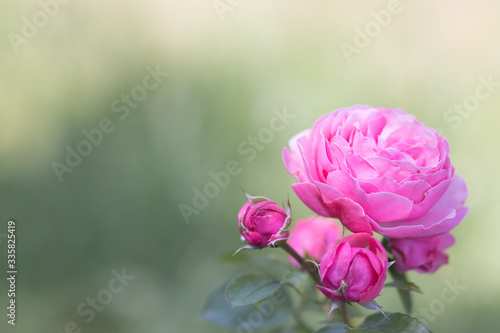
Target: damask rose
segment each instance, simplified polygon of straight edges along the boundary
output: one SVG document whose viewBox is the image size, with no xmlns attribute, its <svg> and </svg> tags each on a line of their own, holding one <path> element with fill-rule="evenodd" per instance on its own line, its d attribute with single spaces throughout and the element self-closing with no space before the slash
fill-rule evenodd
<svg viewBox="0 0 500 333">
<path fill-rule="evenodd" d="M 420 273 L 433 273 L 443 265 L 448 263 L 448 255 L 443 251 L 455 244 L 455 240 L 451 233 L 447 232 L 436 236 L 414 238 L 390 239 L 388 243 L 388 247 L 393 254 L 396 260 L 394 267 L 399 273 L 404 273 L 409 270 L 414 270 Z"/>
<path fill-rule="evenodd" d="M 378 296 L 382 289 L 387 276 L 388 262 L 387 254 L 381 243 L 376 239 L 367 233 L 358 233 L 344 237 L 337 246 L 325 254 L 320 264 L 320 276 L 324 286 L 317 286 L 325 296 L 335 301 L 341 301 L 365 303 L 372 301 Z"/>
<path fill-rule="evenodd" d="M 302 257 L 306 256 L 314 260 L 319 263 L 326 252 L 334 247 L 342 237 L 343 230 L 334 219 L 327 219 L 319 217 L 311 217 L 296 222 L 288 240 L 288 244 Z M 299 268 L 300 266 L 298 262 L 289 255 L 289 260 L 295 267 Z"/>
<path fill-rule="evenodd" d="M 257 247 L 277 247 L 281 241 L 286 241 L 289 235 L 288 227 L 291 221 L 291 212 L 289 206 L 285 210 L 277 204 L 264 197 L 253 197 L 246 195 L 250 199 L 241 209 L 238 214 L 238 223 L 241 234 L 248 243 Z"/>
<path fill-rule="evenodd" d="M 447 232 L 459 224 L 469 210 L 463 205 L 468 195 L 464 180 L 456 175 L 450 160 L 448 142 L 432 128 L 427 127 L 400 109 L 373 108 L 368 106 L 354 106 L 337 110 L 318 119 L 311 129 L 297 135 L 289 141 L 290 150 L 284 149 L 283 160 L 287 170 L 300 181 L 292 187 L 300 199 L 311 209 L 319 215 L 338 218 L 351 232 L 366 232 L 370 234 L 374 231 L 390 238 L 425 237 Z"/>
</svg>

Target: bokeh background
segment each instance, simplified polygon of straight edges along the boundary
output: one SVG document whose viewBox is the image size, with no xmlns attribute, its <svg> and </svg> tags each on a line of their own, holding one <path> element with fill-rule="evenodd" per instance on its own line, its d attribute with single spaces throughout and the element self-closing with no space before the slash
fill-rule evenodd
<svg viewBox="0 0 500 333">
<path fill-rule="evenodd" d="M 242 190 L 281 201 L 289 194 L 296 219 L 310 214 L 290 189 L 294 180 L 281 164 L 281 151 L 291 136 L 310 126 L 320 116 L 335 109 L 355 104 L 402 108 L 427 125 L 437 128 L 450 140 L 452 163 L 468 185 L 470 214 L 454 232 L 458 244 L 449 250 L 450 263 L 433 276 L 409 274 L 425 293 L 415 297 L 416 309 L 425 309 L 439 296 L 449 280 L 468 287 L 428 325 L 435 332 L 494 332 L 499 325 L 500 230 L 498 196 L 500 84 L 493 85 L 489 96 L 472 111 L 459 114 L 446 111 L 473 95 L 481 77 L 500 83 L 500 4 L 496 1 L 399 1 L 398 13 L 349 58 L 342 53 L 341 43 L 355 44 L 356 28 L 363 30 L 374 18 L 372 12 L 388 9 L 388 1 L 200 1 L 70 1 L 50 7 L 51 16 L 39 14 L 43 6 L 36 0 L 3 2 L 0 18 L 0 233 L 5 233 L 8 219 L 17 220 L 18 309 L 16 327 L 6 324 L 6 279 L 0 279 L 0 332 L 63 332 L 67 323 L 73 320 L 83 332 L 225 332 L 199 318 L 204 299 L 214 287 L 246 268 L 221 263 L 221 257 L 241 246 L 235 215 L 245 200 Z M 242 171 L 186 223 L 179 209 L 180 204 L 192 205 L 194 191 L 211 182 L 210 173 L 223 170 L 231 159 L 238 161 Z M 75 311 L 79 305 L 108 287 L 113 271 L 123 269 L 135 278 L 88 323 Z M 61 182 L 54 170 L 54 162 L 65 164 L 66 154 L 86 138 L 82 131 L 92 131 L 107 117 L 114 127 L 71 172 L 63 173 Z M 251 158 L 238 152 L 238 146 L 268 126 L 274 110 L 285 110 L 295 117 Z M 113 112 L 112 103 L 141 84 L 152 67 L 170 74 L 129 112 Z M 386 311 L 402 311 L 396 292 L 388 290 L 379 298 Z M 6 240 L 1 238 L 0 269 L 6 271 Z M 37 20 L 36 32 L 23 26 Z"/>
</svg>

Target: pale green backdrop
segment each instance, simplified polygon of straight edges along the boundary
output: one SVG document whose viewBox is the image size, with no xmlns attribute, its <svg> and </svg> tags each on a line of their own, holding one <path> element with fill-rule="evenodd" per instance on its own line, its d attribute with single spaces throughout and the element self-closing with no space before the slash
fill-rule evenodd
<svg viewBox="0 0 500 333">
<path fill-rule="evenodd" d="M 0 331 L 58 333 L 79 328 L 84 332 L 225 332 L 199 319 L 204 298 L 218 284 L 243 270 L 220 262 L 219 258 L 241 246 L 235 215 L 245 200 L 241 189 L 279 201 L 290 195 L 296 219 L 310 214 L 289 188 L 294 181 L 281 164 L 281 150 L 291 136 L 312 125 L 318 117 L 339 107 L 357 104 L 402 108 L 426 124 L 439 129 L 450 140 L 452 160 L 458 173 L 468 182 L 470 214 L 456 230 L 457 245 L 449 250 L 450 263 L 434 275 L 409 275 L 426 293 L 415 297 L 417 310 L 439 309 L 428 327 L 437 332 L 491 332 L 499 330 L 500 233 L 498 196 L 500 82 L 500 4 L 496 1 L 298 1 L 294 0 L 152 1 L 29 1 L 3 2 L 0 18 L 0 233 L 5 233 L 8 219 L 17 221 L 17 326 L 7 325 L 6 279 L 0 279 Z M 238 172 L 204 204 L 186 222 L 179 209 L 181 204 L 192 206 L 195 193 L 213 180 L 210 175 L 224 169 L 233 160 L 239 164 Z M 249 140 L 269 126 L 276 110 L 294 115 L 289 122 L 251 153 Z M 438 306 L 447 282 L 457 281 L 463 288 L 453 302 Z M 123 270 L 135 279 L 126 282 L 120 292 L 109 293 L 114 270 Z M 402 311 L 394 291 L 385 291 L 379 301 L 387 311 Z M 85 301 L 99 295 L 107 303 L 92 315 Z M 0 272 L 6 271 L 6 240 L 0 237 Z M 71 167 L 66 160 L 68 152 L 79 149 L 89 156 L 70 158 Z M 85 130 L 94 134 L 94 143 L 86 144 Z M 465 102 L 461 112 L 452 108 Z M 158 68 L 157 78 L 147 77 Z"/>
</svg>

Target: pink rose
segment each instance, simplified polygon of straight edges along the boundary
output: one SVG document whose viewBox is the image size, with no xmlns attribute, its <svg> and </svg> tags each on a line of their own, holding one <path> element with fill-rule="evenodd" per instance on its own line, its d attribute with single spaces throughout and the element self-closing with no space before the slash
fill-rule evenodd
<svg viewBox="0 0 500 333">
<path fill-rule="evenodd" d="M 241 234 L 249 244 L 258 247 L 265 247 L 269 246 L 274 247 L 279 246 L 279 241 L 286 241 L 289 235 L 288 228 L 291 221 L 291 212 L 288 206 L 286 211 L 277 204 L 264 197 L 253 197 L 246 195 L 250 199 L 241 209 L 238 214 L 238 223 Z"/>
<path fill-rule="evenodd" d="M 320 275 L 325 287 L 317 286 L 325 296 L 335 301 L 341 301 L 365 303 L 372 301 L 378 296 L 382 289 L 387 276 L 388 262 L 387 254 L 381 243 L 367 233 L 358 233 L 344 237 L 337 246 L 325 254 L 320 264 Z"/>
<path fill-rule="evenodd" d="M 313 217 L 297 221 L 291 233 L 287 243 L 302 257 L 307 256 L 319 263 L 326 252 L 334 247 L 342 237 L 343 229 L 332 219 L 326 219 L 319 217 Z M 300 266 L 298 262 L 289 255 L 289 260 L 295 267 L 299 268 Z"/>
<path fill-rule="evenodd" d="M 388 243 L 388 247 L 394 255 L 396 260 L 394 266 L 397 272 L 402 273 L 413 269 L 420 273 L 433 273 L 441 266 L 448 263 L 448 255 L 443 251 L 455 244 L 455 240 L 451 233 L 447 232 L 436 236 L 416 238 L 390 239 Z"/>
<path fill-rule="evenodd" d="M 448 231 L 458 225 L 468 212 L 468 208 L 463 206 L 468 193 L 463 179 L 454 174 L 454 168 L 450 163 L 448 142 L 433 129 L 425 126 L 410 115 L 399 109 L 374 108 L 367 106 L 354 106 L 337 110 L 318 119 L 312 129 L 300 133 L 290 140 L 290 151 L 283 149 L 283 160 L 287 170 L 300 181 L 292 187 L 301 200 L 311 209 L 319 215 L 338 218 L 351 232 L 377 232 L 390 238 L 422 237 L 434 235 Z"/>
</svg>

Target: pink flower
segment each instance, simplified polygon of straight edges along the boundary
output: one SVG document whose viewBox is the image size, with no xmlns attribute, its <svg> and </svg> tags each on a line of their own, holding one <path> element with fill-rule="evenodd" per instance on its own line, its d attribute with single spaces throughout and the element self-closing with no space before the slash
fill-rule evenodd
<svg viewBox="0 0 500 333">
<path fill-rule="evenodd" d="M 422 237 L 434 235 L 448 231 L 458 225 L 468 212 L 468 208 L 463 206 L 468 193 L 464 180 L 455 174 L 448 155 L 449 143 L 433 129 L 425 126 L 410 115 L 399 109 L 374 108 L 367 106 L 354 106 L 337 110 L 318 119 L 312 129 L 300 133 L 290 140 L 290 151 L 283 149 L 283 160 L 287 170 L 300 181 L 292 187 L 301 200 L 311 209 L 319 215 L 338 218 L 351 232 L 377 232 L 390 238 Z"/>
<path fill-rule="evenodd" d="M 394 267 L 400 273 L 404 273 L 409 270 L 413 269 L 420 273 L 433 273 L 441 266 L 448 263 L 448 255 L 443 251 L 455 244 L 455 240 L 451 233 L 447 232 L 436 236 L 416 238 L 390 239 L 388 243 L 388 247 L 394 255 L 396 260 Z"/>
<path fill-rule="evenodd" d="M 319 217 L 311 217 L 306 219 L 297 221 L 294 228 L 291 233 L 287 243 L 302 257 L 307 256 L 319 263 L 326 252 L 334 247 L 342 237 L 343 229 L 332 219 L 326 219 Z M 289 260 L 295 267 L 299 268 L 300 266 L 298 262 L 289 255 Z"/>
<path fill-rule="evenodd" d="M 338 245 L 328 252 L 321 261 L 320 266 L 320 273 L 321 279 L 325 286 L 317 286 L 325 296 L 335 301 L 341 301 L 365 303 L 372 301 L 378 296 L 382 289 L 387 275 L 388 263 L 388 259 L 386 251 L 378 240 L 372 237 L 367 233 L 357 233 L 345 237 L 340 241 Z"/>
<path fill-rule="evenodd" d="M 291 221 L 291 212 L 288 206 L 286 211 L 277 204 L 264 197 L 252 197 L 248 195 L 249 200 L 241 209 L 238 214 L 238 223 L 241 234 L 248 243 L 257 247 L 265 247 L 269 246 L 274 247 L 279 246 L 279 241 L 286 241 L 289 235 L 288 227 Z"/>
</svg>

